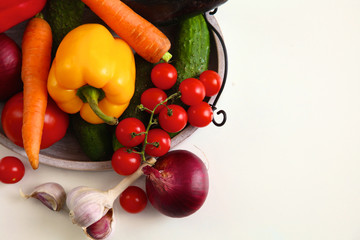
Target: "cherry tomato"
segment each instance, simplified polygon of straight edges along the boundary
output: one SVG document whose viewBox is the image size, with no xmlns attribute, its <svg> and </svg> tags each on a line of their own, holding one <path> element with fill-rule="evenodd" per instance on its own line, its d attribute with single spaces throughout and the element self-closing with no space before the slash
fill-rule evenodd
<svg viewBox="0 0 360 240">
<path fill-rule="evenodd" d="M 19 182 L 23 177 L 25 173 L 25 169 L 24 165 L 21 160 L 15 157 L 11 156 L 3 157 L 0 161 L 0 181 L 7 184 L 10 184 Z"/>
<path fill-rule="evenodd" d="M 170 149 L 171 143 L 171 139 L 168 133 L 165 131 L 161 129 L 150 129 L 148 133 L 147 141 L 148 143 L 145 148 L 145 153 L 149 155 L 154 157 L 158 157 L 163 155 L 167 153 Z"/>
<path fill-rule="evenodd" d="M 141 155 L 132 151 L 132 150 L 128 148 L 123 147 L 118 149 L 114 152 L 111 162 L 114 171 L 121 175 L 127 176 L 135 172 L 139 167 L 141 163 Z"/>
<path fill-rule="evenodd" d="M 206 90 L 206 96 L 208 96 L 208 97 L 216 95 L 220 90 L 222 82 L 222 79 L 218 73 L 212 70 L 206 70 L 200 74 L 199 79 L 204 85 Z"/>
<path fill-rule="evenodd" d="M 45 115 L 43 132 L 41 144 L 41 149 L 47 148 L 49 147 L 64 137 L 68 128 L 69 124 L 69 116 L 61 110 L 51 98 L 49 97 Z M 23 91 L 15 95 L 8 100 L 5 104 L 4 108 L 2 112 L 1 120 L 5 135 L 14 143 L 19 146 L 23 147 L 22 133 L 21 133 L 23 117 Z"/>
<path fill-rule="evenodd" d="M 190 106 L 187 112 L 188 114 L 188 120 L 191 125 L 195 127 L 204 127 L 210 124 L 213 118 L 213 111 L 211 107 L 208 103 L 204 102 L 200 102 L 202 103 L 196 105 Z"/>
<path fill-rule="evenodd" d="M 145 208 L 147 204 L 147 196 L 144 190 L 139 187 L 135 186 L 130 186 L 124 190 L 119 197 L 119 200 L 120 204 L 124 210 L 130 213 L 138 213 L 145 209 Z"/>
<path fill-rule="evenodd" d="M 176 83 L 177 77 L 177 72 L 176 68 L 172 65 L 168 63 L 160 63 L 155 66 L 154 67 L 151 72 L 151 79 L 154 85 L 159 88 L 163 90 L 166 90 L 171 88 Z"/>
<path fill-rule="evenodd" d="M 193 105 L 198 104 L 204 100 L 205 96 L 205 87 L 203 83 L 199 80 L 194 78 L 189 78 L 182 81 L 179 86 L 179 90 L 181 93 L 181 101 L 187 105 Z"/>
<path fill-rule="evenodd" d="M 138 145 L 143 142 L 145 138 L 145 134 L 140 134 L 146 132 L 144 124 L 138 119 L 136 118 L 126 118 L 119 122 L 119 123 L 116 128 L 115 133 L 116 137 L 120 143 L 121 144 L 126 147 L 134 147 Z"/>
<path fill-rule="evenodd" d="M 187 113 L 184 108 L 178 105 L 173 104 L 168 106 L 161 111 L 159 115 L 159 123 L 162 129 L 163 129 L 168 132 L 173 133 L 181 131 L 186 125 L 188 120 Z"/>
<path fill-rule="evenodd" d="M 158 88 L 150 88 L 146 90 L 145 90 L 141 96 L 141 104 L 148 109 L 152 110 L 160 103 L 166 100 L 167 97 L 166 93 L 162 90 Z M 154 112 L 154 114 L 158 114 L 164 107 L 164 105 L 159 105 Z"/>
</svg>

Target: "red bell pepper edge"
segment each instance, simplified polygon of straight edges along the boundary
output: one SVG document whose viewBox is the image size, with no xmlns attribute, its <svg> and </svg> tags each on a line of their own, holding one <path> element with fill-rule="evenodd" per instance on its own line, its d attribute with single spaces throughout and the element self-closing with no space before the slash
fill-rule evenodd
<svg viewBox="0 0 360 240">
<path fill-rule="evenodd" d="M 0 1 L 0 33 L 4 32 L 14 26 L 34 16 L 42 10 L 46 4 L 47 0 L 6 0 L 4 1 Z"/>
</svg>

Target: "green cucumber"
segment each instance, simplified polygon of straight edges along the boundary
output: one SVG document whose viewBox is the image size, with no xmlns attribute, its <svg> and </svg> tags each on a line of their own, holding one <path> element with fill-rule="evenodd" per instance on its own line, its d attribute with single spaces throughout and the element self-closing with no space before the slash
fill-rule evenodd
<svg viewBox="0 0 360 240">
<path fill-rule="evenodd" d="M 137 106 L 141 104 L 141 96 L 143 92 L 147 89 L 154 87 L 151 81 L 150 77 L 152 68 L 153 68 L 154 64 L 148 62 L 138 55 L 136 53 L 135 58 L 136 71 L 135 90 L 134 95 L 130 101 L 129 105 L 125 111 L 120 117 L 119 120 L 131 117 L 137 118 L 143 122 L 146 127 L 149 120 L 150 114 L 143 111 L 139 110 Z"/>
<path fill-rule="evenodd" d="M 178 72 L 177 87 L 183 79 L 191 78 L 195 78 L 199 76 L 202 72 L 208 69 L 210 54 L 210 35 L 208 27 L 203 15 L 199 14 L 182 20 L 179 24 L 178 37 L 177 41 L 175 44 L 174 65 Z"/>
<path fill-rule="evenodd" d="M 135 91 L 133 96 L 130 101 L 129 105 L 119 119 L 120 121 L 126 118 L 133 117 L 138 119 L 143 122 L 145 126 L 148 124 L 151 115 L 143 111 L 139 110 L 137 106 L 141 104 L 141 96 L 143 92 L 147 89 L 154 87 L 151 81 L 150 77 L 151 71 L 154 66 L 154 64 L 148 62 L 138 55 L 136 53 L 135 58 L 136 72 L 135 87 Z"/>
<path fill-rule="evenodd" d="M 80 114 L 71 115 L 71 121 L 72 129 L 79 143 L 81 148 L 85 154 L 90 160 L 95 161 L 99 161 L 110 160 L 113 153 L 112 144 L 112 140 L 111 127 L 107 124 L 91 124 L 87 122 L 81 118 Z"/>
<path fill-rule="evenodd" d="M 84 3 L 80 0 L 48 0 L 47 4 L 44 10 L 45 14 L 45 18 L 49 23 L 52 29 L 53 37 L 53 54 L 55 53 L 60 43 L 65 36 L 68 32 L 82 24 L 83 19 L 83 15 L 85 7 Z"/>
<path fill-rule="evenodd" d="M 147 89 L 154 87 L 151 81 L 150 77 L 152 68 L 153 68 L 154 64 L 148 62 L 138 55 L 136 53 L 135 58 L 136 70 L 135 91 L 133 96 L 127 108 L 124 113 L 120 116 L 119 121 L 123 119 L 131 117 L 136 118 L 142 121 L 146 127 L 149 122 L 150 114 L 144 111 L 139 110 L 137 106 L 141 104 L 141 96 L 143 92 Z M 116 140 L 115 133 L 113 135 L 113 147 L 114 151 L 123 146 Z"/>
</svg>

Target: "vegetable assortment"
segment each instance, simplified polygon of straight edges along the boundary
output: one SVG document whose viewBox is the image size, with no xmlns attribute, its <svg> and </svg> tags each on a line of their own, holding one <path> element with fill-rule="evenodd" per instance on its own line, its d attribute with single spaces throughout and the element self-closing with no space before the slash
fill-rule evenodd
<svg viewBox="0 0 360 240">
<path fill-rule="evenodd" d="M 33 170 L 39 167 L 39 150 L 50 147 L 63 138 L 67 132 L 74 134 L 85 154 L 93 161 L 111 160 L 112 169 L 123 178 L 119 184 L 105 191 L 83 186 L 76 187 L 67 193 L 58 183 L 46 183 L 35 188 L 31 194 L 21 194 L 26 198 L 37 198 L 51 210 L 58 211 L 66 204 L 71 220 L 83 229 L 86 235 L 92 239 L 105 239 L 110 235 L 114 226 L 114 206 L 115 198 L 125 211 L 138 214 L 146 207 L 148 202 L 162 214 L 172 217 L 186 217 L 200 209 L 206 199 L 209 187 L 209 178 L 206 166 L 198 156 L 186 150 L 171 151 L 172 138 L 188 126 L 204 127 L 212 123 L 213 111 L 208 102 L 209 98 L 219 93 L 223 81 L 218 73 L 208 69 L 210 58 L 210 33 L 201 10 L 197 10 L 179 20 L 177 33 L 174 46 L 163 32 L 144 17 L 136 13 L 121 0 L 76 0 L 65 6 L 67 1 L 49 0 L 44 12 L 45 20 L 41 13 L 29 20 L 24 33 L 21 49 L 13 45 L 10 52 L 15 60 L 22 61 L 9 67 L 10 71 L 21 67 L 22 88 L 6 102 L 0 118 L 5 135 L 14 143 L 24 148 Z M 5 183 L 17 183 L 24 175 L 21 161 L 10 158 L 0 159 L 0 180 Z M 85 5 L 106 24 L 80 22 Z M 140 177 L 145 177 L 146 191 L 131 184 Z M 210 1 L 216 6 L 225 1 Z M 110 30 L 114 31 L 120 38 L 114 35 Z M 9 167 L 13 166 L 13 172 L 9 171 Z"/>
</svg>

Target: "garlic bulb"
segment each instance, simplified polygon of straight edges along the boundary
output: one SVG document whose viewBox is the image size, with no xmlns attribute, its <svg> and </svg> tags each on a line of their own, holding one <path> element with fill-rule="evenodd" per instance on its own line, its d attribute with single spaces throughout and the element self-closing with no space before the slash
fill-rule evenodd
<svg viewBox="0 0 360 240">
<path fill-rule="evenodd" d="M 70 210 L 69 214 L 74 224 L 76 224 L 83 228 L 86 233 L 93 239 L 103 239 L 111 233 L 113 221 L 113 204 L 116 198 L 129 186 L 138 178 L 143 175 L 142 169 L 144 166 L 148 166 L 154 164 L 156 160 L 152 158 L 139 167 L 139 169 L 132 174 L 126 177 L 117 185 L 113 188 L 105 191 L 83 186 L 77 187 L 69 192 L 66 201 L 67 206 Z"/>
<path fill-rule="evenodd" d="M 71 213 L 69 213 L 73 223 L 78 225 L 82 227 L 87 227 L 89 226 L 103 217 L 113 205 L 113 200 L 109 197 L 107 193 L 96 189 L 82 186 L 80 186 L 70 191 L 67 198 L 66 203 Z"/>
<path fill-rule="evenodd" d="M 64 189 L 60 184 L 52 182 L 48 182 L 40 185 L 34 188 L 33 192 L 30 194 L 24 194 L 20 188 L 20 192 L 21 196 L 27 199 L 31 197 L 37 199 L 50 209 L 56 211 L 60 211 L 62 208 L 65 202 L 66 196 L 65 190 Z"/>
</svg>

